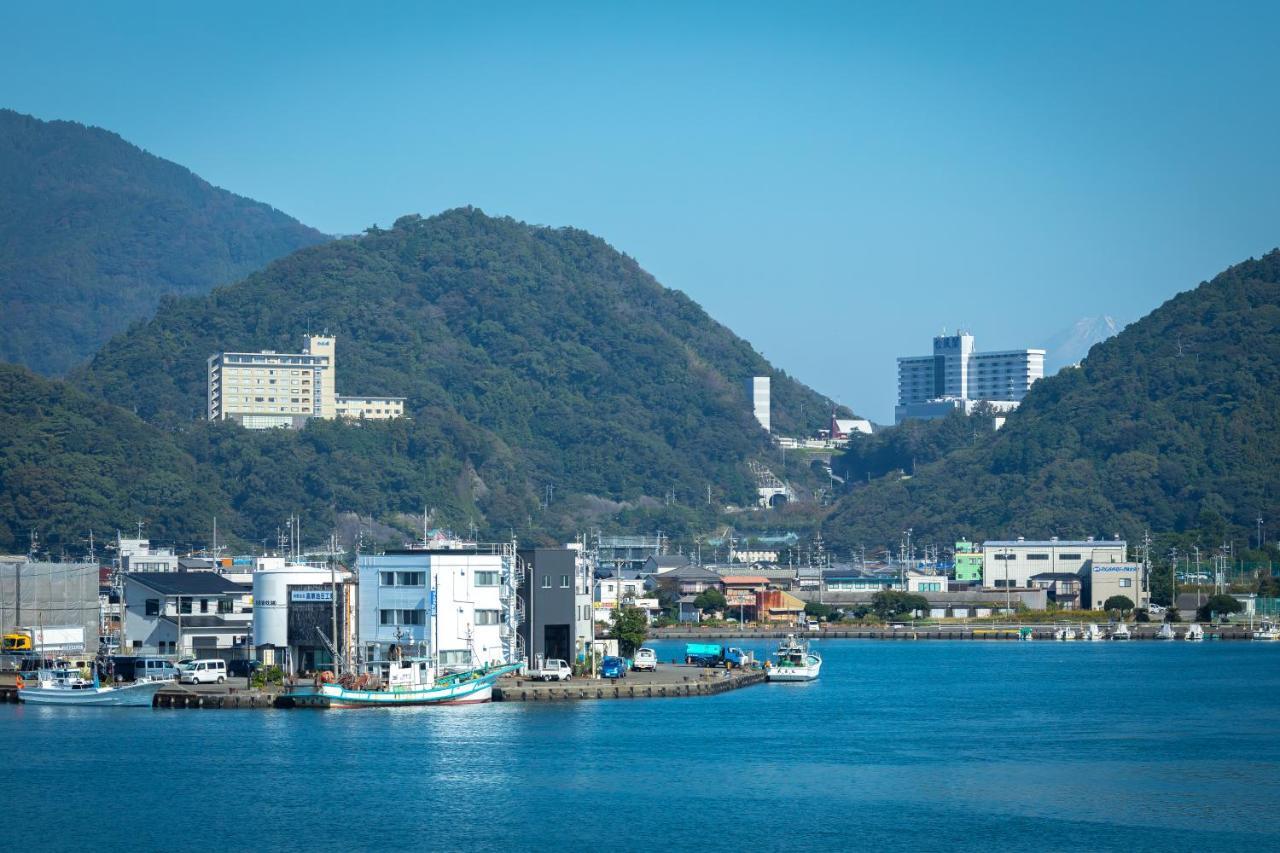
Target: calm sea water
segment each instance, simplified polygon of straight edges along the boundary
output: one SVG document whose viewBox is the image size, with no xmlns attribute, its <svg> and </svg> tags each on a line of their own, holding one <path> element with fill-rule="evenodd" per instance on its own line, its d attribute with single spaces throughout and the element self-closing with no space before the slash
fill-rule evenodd
<svg viewBox="0 0 1280 853">
<path fill-rule="evenodd" d="M 1280 851 L 1280 644 L 902 642 L 832 641 L 818 645 L 826 661 L 819 683 L 754 687 L 711 698 L 323 712 L 291 711 L 100 710 L 0 706 L 0 799 L 7 808 L 6 850 L 415 850 L 428 849 L 969 850 Z M 658 643 L 663 660 L 677 654 L 678 644 Z"/>
</svg>

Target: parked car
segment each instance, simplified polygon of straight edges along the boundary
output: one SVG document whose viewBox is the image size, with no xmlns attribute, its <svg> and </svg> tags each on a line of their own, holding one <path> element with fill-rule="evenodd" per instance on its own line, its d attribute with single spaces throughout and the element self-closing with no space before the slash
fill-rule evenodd
<svg viewBox="0 0 1280 853">
<path fill-rule="evenodd" d="M 1153 603 L 1147 605 L 1146 609 L 1149 614 L 1161 616 L 1167 612 L 1167 608 L 1163 606 Z"/>
<path fill-rule="evenodd" d="M 623 658 L 615 656 L 607 656 L 602 661 L 600 670 L 602 677 L 612 679 L 626 678 L 627 668 L 626 663 Z"/>
<path fill-rule="evenodd" d="M 227 671 L 229 676 L 240 677 L 250 677 L 263 666 L 262 662 L 255 659 L 245 659 L 241 658 L 231 660 L 227 666 Z"/>
<path fill-rule="evenodd" d="M 656 671 L 657 665 L 657 656 L 654 650 L 643 646 L 636 651 L 632 667 L 636 671 Z"/>
<path fill-rule="evenodd" d="M 809 631 L 816 631 L 820 630 L 820 623 L 817 621 L 812 619 L 807 621 L 805 628 Z"/>
<path fill-rule="evenodd" d="M 563 659 L 551 659 L 544 662 L 540 668 L 528 670 L 528 677 L 534 680 L 551 681 L 549 680 L 562 681 L 572 680 L 572 667 Z"/>
<path fill-rule="evenodd" d="M 189 669 L 183 669 L 178 682 L 186 684 L 216 683 L 220 684 L 226 682 L 227 670 L 225 661 L 218 659 L 204 659 L 193 661 Z"/>
<path fill-rule="evenodd" d="M 169 680 L 176 679 L 180 673 L 173 663 L 161 658 L 136 658 L 133 663 L 133 680 L 137 681 L 152 680 Z"/>
</svg>

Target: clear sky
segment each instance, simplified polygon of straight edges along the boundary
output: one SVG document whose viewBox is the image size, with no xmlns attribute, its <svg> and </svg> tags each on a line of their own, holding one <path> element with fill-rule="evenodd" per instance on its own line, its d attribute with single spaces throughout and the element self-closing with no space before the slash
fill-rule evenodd
<svg viewBox="0 0 1280 853">
<path fill-rule="evenodd" d="M 344 233 L 465 204 L 535 223 L 584 227 L 636 258 L 663 283 L 686 292 L 788 372 L 875 420 L 891 420 L 897 356 L 924 353 L 941 328 L 969 327 L 981 349 L 1037 346 L 1084 315 L 1111 314 L 1130 321 L 1230 264 L 1280 245 L 1280 3 L 610 3 L 58 3 L 7 3 L 0 15 L 0 105 L 36 115 L 100 125 L 233 191 L 267 202 L 326 232 Z"/>
</svg>

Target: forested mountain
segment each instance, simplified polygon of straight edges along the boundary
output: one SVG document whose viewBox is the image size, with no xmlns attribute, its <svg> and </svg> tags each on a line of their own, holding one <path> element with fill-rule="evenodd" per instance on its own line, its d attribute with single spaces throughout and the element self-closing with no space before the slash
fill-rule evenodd
<svg viewBox="0 0 1280 853">
<path fill-rule="evenodd" d="M 220 504 L 190 457 L 175 446 L 170 436 L 114 406 L 92 398 L 60 381 L 43 378 L 20 366 L 0 365 L 0 552 L 25 551 L 32 529 L 47 543 L 80 551 L 91 529 L 101 538 L 141 517 L 177 538 L 188 538 L 195 528 L 203 529 Z"/>
<path fill-rule="evenodd" d="M 5 319 L 5 334 L 0 337 L 0 360 L 21 363 L 43 373 L 58 374 L 87 359 L 102 343 L 134 321 L 150 317 L 162 295 L 204 293 L 216 285 L 235 281 L 278 257 L 325 240 L 325 236 L 270 207 L 212 186 L 185 168 L 153 156 L 108 131 L 65 121 L 48 122 L 7 110 L 0 110 L 0 315 Z"/>
<path fill-rule="evenodd" d="M 1244 542 L 1256 517 L 1275 511 L 1280 475 L 1280 250 L 1238 265 L 1193 290 L 1179 295 L 1092 350 L 1082 365 L 1036 383 L 1020 407 L 992 439 L 954 450 L 933 463 L 917 466 L 912 478 L 893 473 L 869 484 L 854 482 L 824 526 L 824 533 L 838 545 L 897 543 L 903 529 L 913 528 L 918 541 L 948 542 L 957 537 L 1072 537 L 1119 534 L 1137 540 L 1145 529 L 1186 532 L 1215 545 L 1230 535 Z"/>
<path fill-rule="evenodd" d="M 798 432 L 797 413 L 804 410 L 815 430 L 830 413 L 831 402 L 786 376 L 682 294 L 663 288 L 634 261 L 583 231 L 535 227 L 464 208 L 430 218 L 404 217 L 391 228 L 302 250 L 231 286 L 200 297 L 164 300 L 155 318 L 112 340 L 73 380 L 82 390 L 135 412 L 196 466 L 220 513 L 219 528 L 250 542 L 272 537 L 282 518 L 299 509 L 311 531 L 323 530 L 340 511 L 383 517 L 434 509 L 436 522 L 464 530 L 472 523 L 493 535 L 536 529 L 551 538 L 581 531 L 584 518 L 669 504 L 704 508 L 709 484 L 714 507 L 753 500 L 753 483 L 745 462 L 769 452 L 769 440 L 751 415 L 746 381 L 753 375 L 772 376 L 775 429 Z M 205 421 L 207 356 L 220 350 L 298 350 L 305 332 L 325 328 L 337 337 L 337 392 L 407 396 L 411 420 L 357 425 L 313 421 L 301 432 L 256 432 Z M 17 521 L 62 519 L 33 505 Z M 127 501 L 117 511 L 133 519 Z"/>
</svg>

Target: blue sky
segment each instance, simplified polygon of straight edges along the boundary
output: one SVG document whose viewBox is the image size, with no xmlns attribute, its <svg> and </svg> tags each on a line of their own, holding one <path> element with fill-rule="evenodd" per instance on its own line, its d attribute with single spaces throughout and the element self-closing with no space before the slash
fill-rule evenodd
<svg viewBox="0 0 1280 853">
<path fill-rule="evenodd" d="M 891 420 L 897 355 L 927 353 L 933 333 L 963 324 L 985 349 L 1038 345 L 1082 316 L 1108 313 L 1130 321 L 1230 264 L 1280 245 L 1280 53 L 1275 42 L 1280 4 L 1079 3 L 317 4 L 9 4 L 0 15 L 0 107 L 102 126 L 231 190 L 271 203 L 323 231 L 344 233 L 465 204 L 535 223 L 590 229 L 637 259 L 664 284 L 684 291 L 791 374 L 876 420 Z"/>
</svg>

